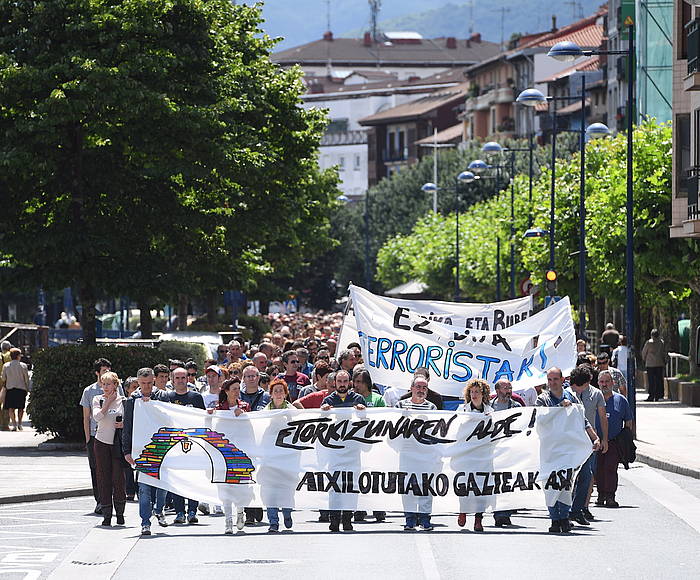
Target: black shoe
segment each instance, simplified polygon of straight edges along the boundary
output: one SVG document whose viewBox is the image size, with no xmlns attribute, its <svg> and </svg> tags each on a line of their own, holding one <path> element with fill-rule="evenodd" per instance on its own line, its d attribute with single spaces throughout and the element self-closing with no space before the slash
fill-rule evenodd
<svg viewBox="0 0 700 580">
<path fill-rule="evenodd" d="M 494 520 L 495 527 L 503 527 L 507 525 L 510 525 L 509 518 L 503 517 L 495 517 Z"/>
<path fill-rule="evenodd" d="M 340 530 L 340 523 L 337 521 L 331 521 L 330 524 L 329 528 L 330 532 L 339 532 Z"/>
<path fill-rule="evenodd" d="M 585 507 L 582 511 L 583 514 L 586 519 L 590 522 L 595 520 L 595 519 L 591 512 L 586 508 Z"/>
<path fill-rule="evenodd" d="M 101 525 L 105 527 L 111 527 L 111 517 L 105 517 L 102 522 Z"/>
<path fill-rule="evenodd" d="M 100 504 L 98 502 L 94 510 L 94 514 L 101 515 L 102 515 L 102 509 Z"/>
<path fill-rule="evenodd" d="M 245 523 L 246 526 L 254 526 L 256 522 L 255 523 L 255 518 L 252 516 L 246 516 Z"/>
<path fill-rule="evenodd" d="M 605 503 L 605 507 L 610 508 L 618 508 L 620 507 L 618 502 L 616 502 L 615 498 L 611 496 L 606 499 Z"/>
<path fill-rule="evenodd" d="M 386 512 L 375 512 L 375 514 L 374 514 L 376 522 L 384 522 L 386 519 Z"/>
<path fill-rule="evenodd" d="M 116 517 L 116 524 L 119 525 L 125 525 L 125 519 L 123 514 L 121 515 L 118 514 Z"/>
<path fill-rule="evenodd" d="M 595 503 L 596 506 L 605 506 L 606 496 L 607 495 L 599 493 Z"/>
<path fill-rule="evenodd" d="M 319 515 L 318 522 L 323 523 L 329 523 L 330 521 L 330 516 L 327 514 L 323 514 L 323 513 Z"/>
<path fill-rule="evenodd" d="M 356 522 L 360 522 L 365 521 L 366 516 L 366 512 L 364 511 L 357 511 L 355 512 L 354 513 L 354 521 Z"/>
<path fill-rule="evenodd" d="M 586 519 L 583 513 L 577 513 L 575 514 L 570 514 L 569 519 L 570 521 L 575 522 L 580 525 L 583 526 L 589 526 L 590 522 Z"/>
<path fill-rule="evenodd" d="M 550 533 L 560 533 L 561 529 L 560 520 L 552 520 L 552 523 L 548 531 Z"/>
<path fill-rule="evenodd" d="M 656 400 L 652 397 L 651 396 L 647 397 L 647 399 L 645 399 L 645 402 L 653 402 Z"/>
<path fill-rule="evenodd" d="M 560 520 L 560 527 L 561 533 L 567 533 L 571 531 L 573 527 L 571 523 L 567 517 L 566 519 Z"/>
<path fill-rule="evenodd" d="M 353 531 L 354 529 L 351 521 L 346 521 L 342 523 L 343 531 Z"/>
</svg>

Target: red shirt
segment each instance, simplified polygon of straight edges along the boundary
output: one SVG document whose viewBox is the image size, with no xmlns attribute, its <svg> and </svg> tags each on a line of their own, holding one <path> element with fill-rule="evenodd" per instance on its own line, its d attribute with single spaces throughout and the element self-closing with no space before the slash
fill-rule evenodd
<svg viewBox="0 0 700 580">
<path fill-rule="evenodd" d="M 328 390 L 323 390 L 311 393 L 297 400 L 303 405 L 304 409 L 320 408 L 323 400 L 330 394 Z"/>
<path fill-rule="evenodd" d="M 237 403 L 238 408 L 245 412 L 250 412 L 250 405 L 246 402 L 239 399 Z M 216 410 L 230 410 L 230 405 L 228 399 L 223 402 L 217 403 Z"/>
</svg>

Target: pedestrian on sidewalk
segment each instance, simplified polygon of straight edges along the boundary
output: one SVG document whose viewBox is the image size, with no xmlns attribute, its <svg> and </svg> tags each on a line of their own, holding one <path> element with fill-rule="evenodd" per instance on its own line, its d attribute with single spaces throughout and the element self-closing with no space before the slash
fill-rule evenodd
<svg viewBox="0 0 700 580">
<path fill-rule="evenodd" d="M 651 337 L 644 345 L 642 352 L 642 358 L 647 372 L 648 384 L 648 397 L 645 401 L 652 402 L 658 401 L 664 398 L 664 371 L 668 356 L 664 341 L 660 337 L 660 333 L 658 329 L 652 329 L 651 333 Z"/>
<path fill-rule="evenodd" d="M 25 363 L 20 361 L 22 351 L 18 348 L 10 348 L 10 354 L 11 360 L 3 365 L 0 377 L 5 389 L 5 399 L 3 405 L 3 409 L 9 413 L 9 420 L 12 425 L 11 430 L 14 431 L 23 430 L 22 423 L 29 383 L 28 367 Z"/>
<path fill-rule="evenodd" d="M 102 526 L 110 526 L 114 508 L 118 525 L 124 525 L 124 512 L 126 499 L 125 492 L 125 481 L 123 472 L 122 443 L 121 433 L 124 411 L 123 402 L 125 398 L 118 394 L 119 384 L 119 377 L 114 373 L 110 371 L 101 376 L 101 382 L 104 393 L 94 397 L 92 406 L 94 419 L 97 423 L 94 447 L 99 495 L 101 502 L 103 519 Z"/>
<path fill-rule="evenodd" d="M 97 425 L 92 413 L 92 404 L 94 397 L 103 394 L 103 390 L 100 381 L 101 376 L 111 370 L 111 362 L 105 358 L 99 358 L 93 362 L 93 371 L 96 377 L 96 382 L 86 387 L 83 391 L 80 402 L 83 412 L 83 426 L 86 444 L 86 448 L 92 483 L 93 493 L 96 503 L 94 514 L 102 514 L 97 481 L 96 467 L 94 449 L 95 436 Z"/>
<path fill-rule="evenodd" d="M 612 378 L 609 371 L 602 371 L 599 375 L 599 385 L 605 399 L 609 441 L 607 453 L 599 452 L 597 458 L 596 481 L 598 493 L 596 505 L 615 508 L 620 506 L 615 497 L 618 485 L 617 469 L 621 458 L 621 451 L 618 439 L 624 427 L 634 433 L 634 422 L 632 412 L 627 400 L 624 396 L 614 392 Z"/>
<path fill-rule="evenodd" d="M 4 399 L 6 391 L 4 389 L 4 385 L 0 378 L 0 431 L 9 431 L 9 412 L 4 409 Z M 4 364 L 11 361 L 10 352 L 9 352 L 12 347 L 11 341 L 4 340 L 0 346 L 0 370 Z"/>
</svg>

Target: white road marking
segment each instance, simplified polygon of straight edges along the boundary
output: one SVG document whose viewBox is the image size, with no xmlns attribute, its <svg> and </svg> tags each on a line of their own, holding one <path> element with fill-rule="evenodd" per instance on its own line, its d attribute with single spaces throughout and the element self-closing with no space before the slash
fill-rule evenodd
<svg viewBox="0 0 700 580">
<path fill-rule="evenodd" d="M 416 532 L 414 537 L 418 550 L 417 550 L 423 570 L 423 574 L 422 577 L 426 580 L 439 580 L 440 576 L 437 564 L 433 552 L 429 537 L 426 533 L 420 532 Z"/>
<path fill-rule="evenodd" d="M 700 534 L 700 499 L 689 493 L 673 482 L 664 477 L 659 473 L 644 465 L 629 471 L 621 471 L 620 475 L 685 522 Z"/>
</svg>

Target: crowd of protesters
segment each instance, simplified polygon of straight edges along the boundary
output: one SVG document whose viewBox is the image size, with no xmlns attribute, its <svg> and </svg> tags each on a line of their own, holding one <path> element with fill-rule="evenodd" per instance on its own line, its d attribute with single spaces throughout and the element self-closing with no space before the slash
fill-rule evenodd
<svg viewBox="0 0 700 580">
<path fill-rule="evenodd" d="M 201 515 L 225 515 L 225 534 L 234 534 L 233 505 L 211 506 L 135 481 L 131 451 L 134 400 L 141 398 L 206 409 L 208 413 L 229 412 L 236 416 L 257 411 L 293 408 L 312 409 L 392 407 L 419 412 L 444 409 L 488 415 L 494 412 L 524 406 L 555 406 L 582 405 L 585 411 L 585 427 L 593 451 L 577 475 L 572 506 L 559 502 L 549 508 L 552 533 L 568 533 L 574 525 L 587 526 L 595 519 L 589 507 L 595 481 L 597 488 L 596 505 L 613 508 L 619 505 L 616 499 L 618 464 L 627 458 L 634 426 L 627 399 L 625 374 L 611 366 L 608 348 L 596 356 L 579 347 L 577 366 L 566 378 L 558 368 L 549 368 L 546 384 L 515 391 L 507 379 L 498 380 L 493 393 L 487 381 L 472 378 L 465 386 L 462 401 L 450 400 L 429 388 L 430 375 L 427 369 L 417 368 L 409 385 L 380 386 L 373 384 L 370 374 L 363 364 L 360 344 L 352 343 L 339 350 L 336 339 L 342 317 L 338 316 L 271 316 L 272 330 L 256 345 L 234 340 L 217 348 L 217 358 L 208 360 L 202 370 L 192 361 L 170 360 L 153 368 L 144 368 L 120 382 L 107 359 L 94 361 L 95 382 L 84 390 L 81 402 L 84 412 L 84 429 L 96 503 L 95 512 L 103 516 L 103 526 L 110 526 L 115 511 L 118 525 L 124 524 L 124 504 L 138 493 L 142 535 L 149 535 L 153 515 L 160 526 L 167 527 L 166 510 L 171 509 L 175 516 L 173 524 L 197 524 Z M 432 498 L 416 498 L 415 511 L 405 512 L 405 531 L 432 530 L 431 515 Z M 332 532 L 353 530 L 353 523 L 369 517 L 364 511 L 320 511 L 319 521 L 328 523 Z M 263 508 L 248 507 L 236 509 L 235 527 L 239 530 L 263 522 Z M 267 506 L 268 532 L 280 531 L 279 508 Z M 510 527 L 514 511 L 498 511 L 493 513 L 495 527 Z M 289 530 L 293 527 L 292 510 L 282 508 L 283 524 Z M 482 532 L 485 526 L 482 512 L 474 515 L 473 531 Z M 467 514 L 461 511 L 457 517 L 458 527 L 466 526 Z M 378 510 L 372 514 L 376 521 L 385 521 L 386 513 Z"/>
</svg>

